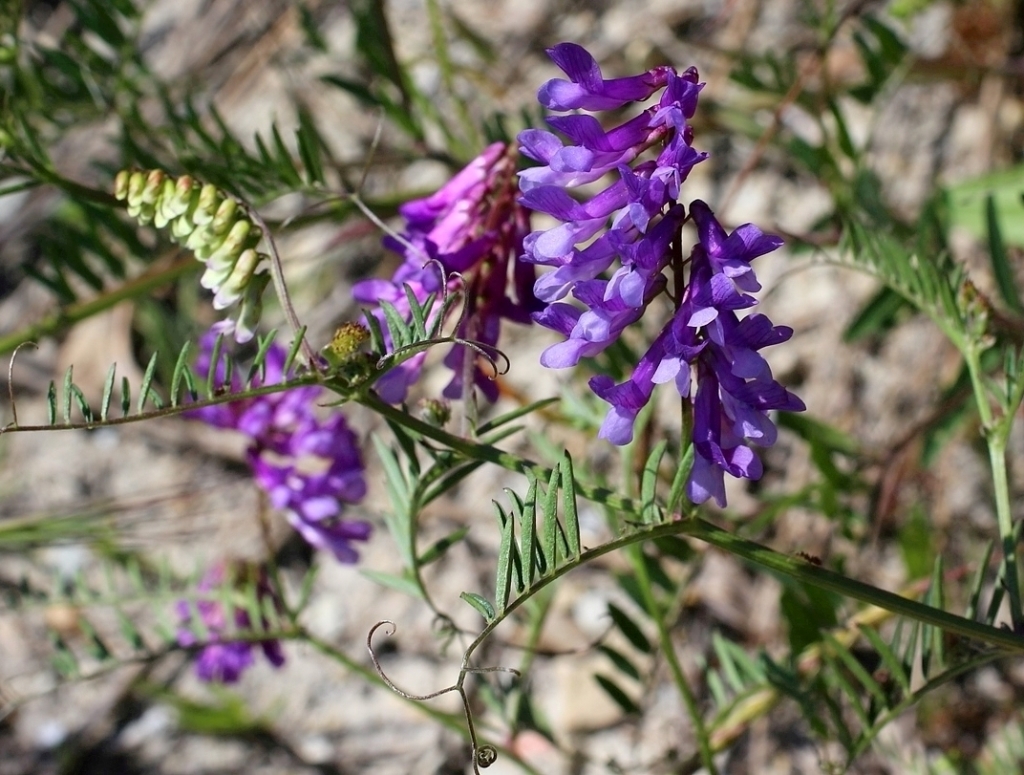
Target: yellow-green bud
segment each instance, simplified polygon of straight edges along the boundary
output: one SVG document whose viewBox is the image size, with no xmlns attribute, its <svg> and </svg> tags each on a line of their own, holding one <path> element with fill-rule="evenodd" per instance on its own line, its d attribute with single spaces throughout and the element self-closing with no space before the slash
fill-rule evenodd
<svg viewBox="0 0 1024 775">
<path fill-rule="evenodd" d="M 194 252 L 199 260 L 206 261 L 210 256 L 223 242 L 223 238 L 213 233 L 207 224 L 203 226 L 195 226 L 185 241 L 185 246 Z"/>
<path fill-rule="evenodd" d="M 146 173 L 140 171 L 136 171 L 129 176 L 128 186 L 127 201 L 130 207 L 137 207 L 141 203 L 142 195 L 146 182 Z"/>
<path fill-rule="evenodd" d="M 195 228 L 189 217 L 187 212 L 174 220 L 171 224 L 171 234 L 173 239 L 177 242 L 184 243 Z"/>
<path fill-rule="evenodd" d="M 206 257 L 202 256 L 201 251 L 197 251 L 197 255 L 204 260 L 217 263 L 227 257 L 235 259 L 248 247 L 248 238 L 253 227 L 250 221 L 241 220 L 236 222 L 221 243 L 212 249 Z"/>
<path fill-rule="evenodd" d="M 350 322 L 342 325 L 337 329 L 330 343 L 321 350 L 321 354 L 326 358 L 330 365 L 337 367 L 351 360 L 358 352 L 360 348 L 370 337 L 370 332 L 366 327 L 356 323 Z"/>
<path fill-rule="evenodd" d="M 451 408 L 448 401 L 437 399 L 422 399 L 419 404 L 419 414 L 421 419 L 431 425 L 438 428 L 443 428 L 451 418 Z"/>
<path fill-rule="evenodd" d="M 158 228 L 163 228 L 174 218 L 181 213 L 174 210 L 175 181 L 170 178 L 166 178 L 163 182 L 162 186 L 155 209 L 154 225 Z"/>
<path fill-rule="evenodd" d="M 243 291 L 252 278 L 259 263 L 263 256 L 252 249 L 247 249 L 240 255 L 230 275 L 218 290 L 213 300 L 213 308 L 218 309 L 224 309 L 240 299 Z"/>
<path fill-rule="evenodd" d="M 133 215 L 141 224 L 146 225 L 153 222 L 155 214 L 155 206 L 151 203 L 143 201 L 138 205 L 137 212 Z M 128 210 L 131 215 L 132 208 L 129 207 Z"/>
<path fill-rule="evenodd" d="M 166 177 L 162 170 L 151 170 L 146 179 L 141 198 L 146 204 L 155 205 L 160 197 Z"/>
<path fill-rule="evenodd" d="M 211 222 L 223 199 L 215 185 L 207 184 L 202 187 L 192 219 L 193 223 L 197 225 L 205 225 Z"/>
<path fill-rule="evenodd" d="M 114 197 L 120 201 L 125 200 L 128 195 L 128 190 L 130 177 L 130 173 L 126 170 L 122 170 L 117 173 L 114 183 Z"/>
<path fill-rule="evenodd" d="M 263 293 L 271 278 L 268 272 L 254 276 L 245 289 L 235 331 L 236 342 L 243 343 L 251 340 L 262 313 L 263 305 Z"/>
<path fill-rule="evenodd" d="M 200 286 L 208 290 L 215 290 L 222 286 L 231 274 L 234 268 L 236 262 L 231 260 L 224 260 L 216 263 L 210 262 L 206 263 L 206 269 L 200 279 Z"/>
<path fill-rule="evenodd" d="M 218 207 L 210 224 L 211 230 L 217 234 L 224 234 L 228 232 L 237 219 L 239 209 L 237 203 L 234 199 L 228 198 L 223 201 Z"/>
</svg>

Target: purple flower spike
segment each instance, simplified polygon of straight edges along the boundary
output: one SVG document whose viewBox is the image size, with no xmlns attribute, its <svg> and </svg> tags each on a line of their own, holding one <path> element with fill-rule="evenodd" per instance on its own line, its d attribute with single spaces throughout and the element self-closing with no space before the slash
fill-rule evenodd
<svg viewBox="0 0 1024 775">
<path fill-rule="evenodd" d="M 386 238 L 384 244 L 405 259 L 390 281 L 368 279 L 353 286 L 353 296 L 376 317 L 387 339 L 386 319 L 380 302 L 387 301 L 408 321 L 411 315 L 406 287 L 419 302 L 459 290 L 465 294 L 465 308 L 456 336 L 492 351 L 497 344 L 501 320 L 530 324 L 530 314 L 540 308 L 533 292 L 534 268 L 514 261 L 524 251 L 523 242 L 529 230 L 529 211 L 515 197 L 515 159 L 505 144 L 495 142 L 432 196 L 406 203 L 399 210 L 407 223 L 400 239 Z M 475 385 L 489 402 L 497 399 L 498 391 L 489 368 L 483 370 L 477 363 L 477 352 L 458 344 L 444 360 L 454 374 L 443 394 L 450 398 L 463 398 Z M 374 386 L 381 398 L 389 403 L 404 402 L 409 388 L 417 381 L 427 353 L 421 352 L 388 371 Z M 556 137 L 534 136 L 535 153 L 542 157 L 559 142 Z M 385 341 L 390 352 L 394 343 Z M 473 362 L 464 369 L 468 356 Z M 465 375 L 473 378 L 466 384 Z"/>
<path fill-rule="evenodd" d="M 316 402 L 320 397 L 322 388 L 311 386 L 190 411 L 185 415 L 219 427 L 237 430 L 251 439 L 245 455 L 256 481 L 274 507 L 283 511 L 290 524 L 314 547 L 330 551 L 340 562 L 353 563 L 359 559 L 353 543 L 367 540 L 372 529 L 365 521 L 342 519 L 344 504 L 360 502 L 366 493 L 363 464 L 356 436 L 348 427 L 343 415 L 335 414 L 325 421 L 317 417 Z M 223 361 L 215 366 L 211 362 L 215 335 L 203 336 L 196 370 L 202 379 L 215 368 L 215 382 L 223 382 Z M 265 385 L 284 381 L 285 351 L 274 343 L 266 355 Z M 239 389 L 237 379 L 230 388 Z M 255 387 L 262 384 L 257 376 Z"/>
<path fill-rule="evenodd" d="M 205 682 L 236 683 L 244 671 L 254 663 L 253 650 L 258 645 L 267 659 L 275 668 L 284 664 L 284 655 L 279 641 L 271 638 L 260 640 L 231 640 L 231 629 L 243 634 L 254 629 L 249 613 L 239 607 L 225 611 L 223 603 L 215 600 L 200 600 L 194 604 L 207 635 L 195 664 L 197 676 Z M 255 580 L 258 598 L 275 599 L 265 573 L 261 570 L 242 565 L 233 568 L 234 580 L 226 579 L 224 564 L 212 566 L 197 586 L 199 592 L 212 592 L 240 581 L 243 574 L 257 573 Z M 195 633 L 195 627 L 183 627 L 178 631 L 177 640 L 182 647 L 199 646 Z M 183 626 L 191 623 L 194 608 L 186 600 L 179 600 L 176 606 L 177 615 Z M 265 629 L 269 622 L 263 621 L 260 626 Z"/>
<path fill-rule="evenodd" d="M 771 446 L 778 435 L 768 412 L 804 410 L 803 403 L 774 380 L 760 349 L 788 340 L 793 330 L 775 326 L 762 314 L 739 319 L 736 313 L 757 304 L 753 294 L 760 289 L 750 261 L 778 248 L 783 241 L 748 223 L 727 234 L 704 201 L 694 201 L 686 209 L 680 201 L 682 186 L 692 168 L 708 155 L 692 148 L 692 119 L 702 85 L 694 68 L 681 72 L 663 66 L 633 77 L 605 81 L 595 60 L 580 46 L 563 42 L 548 53 L 569 78 L 549 81 L 538 91 L 541 104 L 553 110 L 607 110 L 660 95 L 656 103 L 622 125 L 605 130 L 596 117 L 578 114 L 549 118 L 549 125 L 569 139 L 563 146 L 551 132 L 528 130 L 519 135 L 524 155 L 541 164 L 520 172 L 521 202 L 560 221 L 556 226 L 529 234 L 523 241 L 523 263 L 554 267 L 535 282 L 536 297 L 548 305 L 532 317 L 566 338 L 543 352 L 541 365 L 564 369 L 600 352 L 623 334 L 669 286 L 677 289 L 675 312 L 625 381 L 616 385 L 608 376 L 593 377 L 589 387 L 611 406 L 599 435 L 619 445 L 631 442 L 637 414 L 650 402 L 655 385 L 673 382 L 680 396 L 693 402 L 695 460 L 686 491 L 696 504 L 712 499 L 725 506 L 724 474 L 753 480 L 762 476 L 761 464 L 751 448 Z M 692 219 L 699 237 L 687 261 L 681 261 L 682 227 Z M 570 189 L 609 176 L 607 187 L 586 200 Z M 670 283 L 666 272 L 689 274 Z"/>
</svg>

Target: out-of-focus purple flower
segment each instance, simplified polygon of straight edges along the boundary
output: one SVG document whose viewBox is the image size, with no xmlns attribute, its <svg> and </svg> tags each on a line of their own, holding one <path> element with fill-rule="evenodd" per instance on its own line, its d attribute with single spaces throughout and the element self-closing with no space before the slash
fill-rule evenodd
<svg viewBox="0 0 1024 775">
<path fill-rule="evenodd" d="M 403 256 L 404 261 L 389 281 L 374 279 L 363 281 L 352 287 L 355 300 L 369 307 L 387 337 L 382 301 L 392 305 L 407 321 L 411 316 L 406 287 L 421 304 L 433 293 L 436 298 L 453 291 L 463 291 L 466 306 L 454 335 L 493 351 L 497 344 L 501 319 L 528 324 L 539 305 L 533 294 L 534 268 L 514 260 L 523 250 L 523 240 L 529 231 L 529 211 L 516 199 L 515 156 L 504 143 L 493 143 L 433 195 L 404 204 L 398 210 L 407 223 L 400 239 L 389 237 L 384 240 L 385 246 Z M 473 384 L 492 402 L 498 394 L 490 372 L 479 367 L 476 352 L 457 344 L 444 361 L 455 374 L 443 392 L 446 398 L 461 398 Z M 374 388 L 388 403 L 400 403 L 418 377 L 427 353 L 421 352 L 399 364 L 378 380 Z"/>
<path fill-rule="evenodd" d="M 774 444 L 777 432 L 767 413 L 774 410 L 801 411 L 805 405 L 775 381 L 759 349 L 788 340 L 793 330 L 774 326 L 762 314 L 739 319 L 736 313 L 757 303 L 751 294 L 760 288 L 749 262 L 781 246 L 781 240 L 748 223 L 727 234 L 706 204 L 694 200 L 687 212 L 680 200 L 682 184 L 693 167 L 708 156 L 692 148 L 692 119 L 701 87 L 695 68 L 681 72 L 662 66 L 633 77 L 605 81 L 594 59 L 576 44 L 562 43 L 548 53 L 570 79 L 546 82 L 537 95 L 542 105 L 555 110 L 606 110 L 661 94 L 656 103 L 625 123 L 607 130 L 591 115 L 550 117 L 548 123 L 569 140 L 564 144 L 554 133 L 528 129 L 519 137 L 522 153 L 541 164 L 519 173 L 523 204 L 555 218 L 560 224 L 525 236 L 524 262 L 554 267 L 536 281 L 535 296 L 548 306 L 533 315 L 535 321 L 567 337 L 542 353 L 541 364 L 555 369 L 575 366 L 581 358 L 597 355 L 622 335 L 668 287 L 676 288 L 675 314 L 656 337 L 625 382 L 618 384 L 605 375 L 589 381 L 595 393 L 611 405 L 599 435 L 618 445 L 631 442 L 637 414 L 650 402 L 655 385 L 673 381 L 680 396 L 693 404 L 695 461 L 686 492 L 697 504 L 712 498 L 725 506 L 724 474 L 752 479 L 761 477 L 761 464 L 750 448 Z M 696 225 L 698 239 L 687 262 L 682 261 L 682 228 L 690 220 Z M 610 182 L 587 200 L 569 190 L 607 177 Z M 689 274 L 670 285 L 665 271 Z"/>
<path fill-rule="evenodd" d="M 196 671 L 199 678 L 206 682 L 233 683 L 238 681 L 242 672 L 254 663 L 253 650 L 257 645 L 274 668 L 284 664 L 284 655 L 279 641 L 274 638 L 241 640 L 231 640 L 232 635 L 253 632 L 254 628 L 250 615 L 240 607 L 232 607 L 228 611 L 220 600 L 200 599 L 191 606 L 187 600 L 178 600 L 176 610 L 182 625 L 177 634 L 177 642 L 184 647 L 195 647 L 200 642 L 196 634 L 197 629 L 205 630 L 202 647 L 196 661 Z M 241 578 L 226 579 L 224 564 L 216 564 L 208 571 L 197 586 L 198 592 L 215 592 L 236 584 Z M 265 574 L 260 570 L 239 565 L 235 573 L 258 573 L 255 580 L 257 596 L 261 600 L 274 598 Z M 202 627 L 191 626 L 196 610 L 200 616 Z M 265 628 L 269 625 L 263 620 L 260 627 Z"/>
<path fill-rule="evenodd" d="M 257 484 L 267 493 L 272 506 L 283 511 L 290 524 L 314 547 L 330 551 L 340 562 L 353 563 L 359 558 L 353 543 L 369 539 L 371 527 L 366 521 L 343 518 L 344 505 L 359 502 L 366 494 L 364 467 L 357 439 L 339 412 L 324 421 L 317 417 L 315 403 L 321 393 L 321 387 L 309 386 L 189 411 L 186 415 L 219 427 L 233 429 L 247 435 L 251 441 L 245 454 Z M 256 378 L 254 386 L 276 384 L 284 379 L 285 350 L 274 343 L 267 352 L 264 379 Z M 215 368 L 215 384 L 224 382 L 224 360 L 216 365 L 211 363 L 216 334 L 207 334 L 201 341 L 200 355 L 196 363 L 197 373 L 204 377 Z M 240 385 L 234 378 L 230 387 L 237 389 Z"/>
</svg>

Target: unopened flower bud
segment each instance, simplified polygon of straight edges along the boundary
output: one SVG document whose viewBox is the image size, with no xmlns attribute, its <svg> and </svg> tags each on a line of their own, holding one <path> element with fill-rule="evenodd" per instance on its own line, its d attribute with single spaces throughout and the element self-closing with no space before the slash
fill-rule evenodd
<svg viewBox="0 0 1024 775">
<path fill-rule="evenodd" d="M 240 343 L 249 342 L 255 334 L 255 330 L 261 316 L 263 307 L 263 293 L 271 278 L 268 273 L 256 274 L 245 288 L 240 311 L 235 328 L 235 340 Z"/>
<path fill-rule="evenodd" d="M 166 179 L 165 173 L 161 170 L 151 170 L 147 176 L 141 196 L 142 201 L 153 206 L 158 201 Z"/>
<path fill-rule="evenodd" d="M 126 200 L 128 194 L 129 184 L 131 173 L 127 170 L 121 170 L 116 175 L 114 183 L 114 197 L 120 201 Z"/>
<path fill-rule="evenodd" d="M 141 202 L 142 195 L 146 182 L 146 173 L 139 171 L 130 174 L 127 187 L 127 200 L 129 207 L 137 207 Z"/>
<path fill-rule="evenodd" d="M 211 184 L 207 184 L 202 187 L 192 219 L 196 225 L 204 225 L 209 224 L 212 220 L 223 199 L 217 188 Z"/>
<path fill-rule="evenodd" d="M 217 291 L 213 301 L 214 309 L 224 309 L 239 300 L 246 286 L 250 282 L 261 259 L 262 255 L 251 249 L 247 249 L 240 255 L 230 274 Z"/>
<path fill-rule="evenodd" d="M 332 366 L 337 367 L 351 360 L 358 352 L 360 348 L 370 337 L 369 331 L 366 327 L 356 323 L 349 322 L 342 325 L 337 329 L 332 340 L 321 352 Z"/>
<path fill-rule="evenodd" d="M 234 269 L 237 259 L 225 259 L 217 262 L 210 261 L 206 262 L 206 269 L 200 279 L 200 285 L 204 288 L 215 292 L 230 276 Z"/>
<path fill-rule="evenodd" d="M 217 234 L 224 234 L 228 232 L 236 221 L 236 216 L 240 214 L 237 202 L 234 199 L 228 198 L 221 203 L 216 212 L 210 225 L 211 230 Z"/>
<path fill-rule="evenodd" d="M 183 212 L 183 208 L 179 210 L 176 206 L 175 193 L 176 189 L 174 180 L 170 178 L 166 178 L 163 182 L 162 188 L 155 206 L 154 225 L 158 228 L 163 228 L 171 221 Z"/>
<path fill-rule="evenodd" d="M 235 223 L 226 237 L 222 238 L 218 235 L 214 235 L 212 239 L 195 249 L 196 254 L 199 259 L 204 261 L 219 262 L 229 258 L 234 260 L 248 247 L 254 246 L 250 240 L 250 234 L 254 228 L 249 220 L 240 220 Z"/>
<path fill-rule="evenodd" d="M 443 428 L 451 418 L 451 407 L 448 401 L 437 399 L 422 399 L 419 404 L 419 414 L 421 419 L 431 425 L 438 428 Z"/>
</svg>

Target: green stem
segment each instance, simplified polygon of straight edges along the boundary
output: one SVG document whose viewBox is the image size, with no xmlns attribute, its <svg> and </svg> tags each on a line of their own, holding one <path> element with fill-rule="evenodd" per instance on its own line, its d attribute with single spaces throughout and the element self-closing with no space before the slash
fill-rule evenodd
<svg viewBox="0 0 1024 775">
<path fill-rule="evenodd" d="M 384 417 L 392 420 L 409 430 L 440 443 L 470 459 L 491 463 L 508 470 L 524 474 L 531 470 L 542 481 L 547 481 L 551 475 L 551 469 L 529 460 L 522 458 L 489 445 L 479 443 L 457 436 L 435 427 L 388 404 L 371 392 L 355 397 L 356 401 Z M 641 506 L 638 502 L 602 487 L 595 487 L 577 481 L 576 490 L 583 498 L 617 510 L 639 515 Z M 347 394 L 347 389 L 342 388 L 343 394 Z"/>
<path fill-rule="evenodd" d="M 1012 520 L 1006 462 L 1006 450 L 1008 421 L 995 421 L 984 381 L 979 348 L 970 345 L 962 348 L 970 377 L 989 454 L 998 527 L 1003 554 L 1003 566 L 1013 630 L 1021 633 L 1024 622 L 1022 618 L 1021 593 L 1017 563 L 1015 532 Z"/>
<path fill-rule="evenodd" d="M 992 474 L 998 525 L 1004 560 L 1004 568 L 1012 625 L 1015 632 L 1022 632 L 1022 616 L 1015 534 L 1015 529 L 1012 521 L 1007 470 L 1005 444 L 991 433 L 987 440 Z"/>
<path fill-rule="evenodd" d="M 373 669 L 358 662 L 348 655 L 305 630 L 299 630 L 294 637 L 310 644 L 313 648 L 342 665 L 348 670 L 358 675 L 368 683 L 387 690 L 425 715 L 448 729 L 457 733 L 468 741 L 471 739 L 463 715 L 438 711 L 425 703 L 392 691 L 378 674 Z M 523 771 L 531 775 L 542 775 L 539 771 L 523 760 L 518 754 L 498 743 L 480 738 L 479 743 L 492 745 L 505 757 L 514 762 Z"/>
<path fill-rule="evenodd" d="M 655 623 L 658 633 L 660 649 L 665 656 L 674 682 L 694 726 L 694 732 L 698 742 L 702 763 L 711 775 L 717 775 L 717 769 L 714 763 L 710 739 L 696 697 L 683 672 L 661 609 L 655 598 L 643 551 L 642 544 L 635 544 L 629 548 L 630 557 L 648 615 Z"/>
<path fill-rule="evenodd" d="M 30 159 L 24 161 L 32 170 L 19 170 L 14 164 L 9 167 L 15 174 L 21 174 L 34 178 L 35 182 L 48 184 L 59 189 L 76 201 L 85 201 L 111 208 L 124 208 L 124 204 L 120 202 L 110 193 L 81 184 L 64 177 L 49 167 Z"/>
<path fill-rule="evenodd" d="M 189 257 L 174 262 L 169 268 L 149 271 L 139 277 L 125 283 L 117 288 L 87 301 L 75 303 L 59 309 L 36 323 L 14 332 L 0 337 L 0 354 L 6 354 L 26 342 L 62 333 L 78 322 L 111 308 L 121 302 L 149 294 L 153 290 L 200 268 L 201 264 Z"/>
<path fill-rule="evenodd" d="M 319 375 L 305 375 L 285 382 L 248 389 L 239 393 L 227 393 L 185 404 L 180 403 L 131 415 L 103 420 L 87 421 L 46 425 L 10 425 L 0 429 L 0 436 L 6 433 L 81 430 L 86 430 L 121 425 L 160 418 L 176 416 L 188 411 L 198 410 L 210 406 L 278 393 L 298 387 L 320 384 Z"/>
<path fill-rule="evenodd" d="M 534 593 L 571 570 L 606 554 L 639 542 L 672 535 L 690 536 L 714 546 L 760 567 L 939 628 L 945 631 L 993 645 L 1012 653 L 1024 652 L 1024 639 L 1012 631 L 989 626 L 897 595 L 815 565 L 802 558 L 785 555 L 752 541 L 742 538 L 699 518 L 678 517 L 670 521 L 631 532 L 568 561 L 555 573 L 537 581 L 528 594 L 514 600 L 505 609 L 505 615 L 515 610 Z M 542 481 L 550 480 L 551 470 L 502 450 L 456 437 L 390 406 L 370 392 L 356 399 L 366 406 L 401 424 L 408 429 L 474 459 L 493 463 L 511 471 L 523 473 L 530 470 Z M 578 483 L 576 489 L 580 496 L 595 503 L 626 512 L 638 520 L 642 511 L 639 503 L 607 490 Z M 467 661 L 474 649 L 505 619 L 504 615 L 489 623 L 467 651 Z"/>
</svg>

